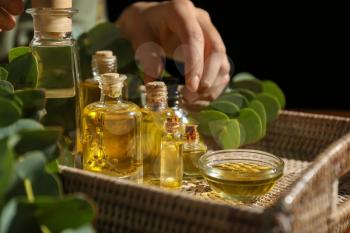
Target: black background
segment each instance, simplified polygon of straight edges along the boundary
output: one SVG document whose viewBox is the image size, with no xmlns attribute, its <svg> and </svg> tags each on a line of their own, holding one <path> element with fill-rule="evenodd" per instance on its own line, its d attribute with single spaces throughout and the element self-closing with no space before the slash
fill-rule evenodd
<svg viewBox="0 0 350 233">
<path fill-rule="evenodd" d="M 328 4 L 295 2 L 289 3 L 264 2 L 260 3 L 244 1 L 218 0 L 203 0 L 199 1 L 193 1 L 196 6 L 207 10 L 210 14 L 213 22 L 222 36 L 227 48 L 228 54 L 234 62 L 235 66 L 234 72 L 249 71 L 260 79 L 270 79 L 276 81 L 281 87 L 287 96 L 287 108 L 328 109 L 350 109 L 350 95 L 348 82 L 349 76 L 349 45 L 350 41 L 345 38 L 349 30 L 349 26 L 346 7 L 334 4 Z M 108 5 L 110 20 L 115 20 L 123 9 L 134 1 L 121 1 L 109 0 Z"/>
</svg>

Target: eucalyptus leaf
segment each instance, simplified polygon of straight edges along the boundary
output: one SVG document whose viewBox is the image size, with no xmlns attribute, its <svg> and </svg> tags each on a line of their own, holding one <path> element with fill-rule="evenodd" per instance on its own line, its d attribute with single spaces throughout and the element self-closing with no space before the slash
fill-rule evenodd
<svg viewBox="0 0 350 233">
<path fill-rule="evenodd" d="M 246 109 L 241 109 L 239 117 L 237 118 L 240 124 L 244 127 L 245 133 L 245 144 L 250 144 L 255 142 L 259 140 L 263 135 L 262 121 L 261 120 L 258 114 L 253 109 L 249 108 L 244 108 Z"/>
<path fill-rule="evenodd" d="M 30 53 L 27 53 L 23 55 L 15 58 L 14 58 L 8 67 L 9 76 L 8 77 L 8 81 L 9 81 L 14 85 L 15 89 L 26 88 L 34 88 L 37 86 L 38 76 L 38 67 L 36 58 Z"/>
<path fill-rule="evenodd" d="M 242 73 L 237 73 L 233 78 L 232 80 L 235 81 L 242 81 L 253 80 L 257 80 L 257 78 L 253 75 L 251 73 L 245 72 L 240 72 Z"/>
<path fill-rule="evenodd" d="M 15 59 L 18 57 L 23 56 L 23 55 L 31 53 L 31 49 L 28 47 L 17 47 L 10 49 L 9 56 L 9 61 L 10 63 Z"/>
<path fill-rule="evenodd" d="M 19 199 L 20 198 L 15 198 L 6 203 L 1 213 L 0 220 L 0 232 L 3 233 L 36 233 L 41 232 L 40 227 L 37 223 L 35 216 L 35 206 L 23 200 L 23 198 Z"/>
<path fill-rule="evenodd" d="M 118 31 L 115 25 L 111 23 L 107 22 L 106 23 L 102 23 L 98 25 L 93 28 L 87 33 L 87 37 L 85 41 L 85 45 L 87 49 L 87 50 L 91 55 L 95 53 L 95 52 L 99 50 L 103 50 L 109 47 L 118 37 Z"/>
<path fill-rule="evenodd" d="M 14 156 L 13 147 L 14 146 L 9 143 L 9 139 L 4 139 L 0 140 L 0 191 L 0 201 L 7 190 L 13 175 L 12 171 L 14 166 Z"/>
<path fill-rule="evenodd" d="M 247 100 L 250 101 L 256 98 L 256 94 L 253 92 L 247 89 L 237 89 L 236 91 L 240 94 L 244 96 L 244 98 L 245 96 Z"/>
<path fill-rule="evenodd" d="M 85 225 L 91 223 L 95 216 L 95 211 L 91 203 L 87 201 L 86 197 L 81 195 L 76 195 L 74 196 L 67 196 L 63 198 L 51 197 L 40 197 L 35 199 L 35 205 L 38 210 L 36 212 L 36 217 L 39 224 L 47 226 L 51 233 L 61 233 L 63 230 L 71 228 L 72 229 L 78 228 Z"/>
<path fill-rule="evenodd" d="M 0 66 L 0 80 L 7 80 L 8 75 L 8 71 L 4 68 Z"/>
<path fill-rule="evenodd" d="M 8 100 L 2 97 L 0 97 L 0 127 L 5 127 L 10 125 L 17 121 L 21 116 L 21 109 L 17 106 L 15 102 Z"/>
<path fill-rule="evenodd" d="M 264 91 L 266 93 L 268 93 L 274 96 L 275 96 L 279 103 L 282 109 L 286 108 L 285 107 L 286 102 L 284 93 L 283 92 L 278 85 L 274 82 L 270 80 L 267 80 L 262 82 Z"/>
<path fill-rule="evenodd" d="M 6 89 L 8 92 L 12 93 L 14 92 L 14 88 L 12 84 L 9 82 L 5 80 L 0 80 L 0 89 L 1 87 L 0 93 L 2 89 Z"/>
<path fill-rule="evenodd" d="M 281 107 L 276 97 L 271 95 L 271 94 L 266 93 L 262 93 L 262 94 L 257 95 L 257 100 L 258 100 L 264 105 L 266 112 L 267 119 L 267 123 L 269 124 L 276 119 L 277 119 L 279 111 L 281 110 Z"/>
<path fill-rule="evenodd" d="M 60 130 L 52 129 L 39 130 L 33 129 L 35 130 L 27 130 L 20 133 L 21 138 L 17 145 L 16 145 L 15 149 L 18 154 L 23 154 L 29 151 L 38 150 L 44 150 L 56 145 L 62 135 L 62 133 Z M 57 158 L 57 154 L 54 153 L 55 157 L 47 156 L 47 160 L 50 161 Z"/>
<path fill-rule="evenodd" d="M 209 122 L 209 126 L 212 136 L 218 145 L 219 145 L 224 149 L 235 149 L 239 147 L 240 145 L 240 131 L 239 122 L 235 119 L 225 119 L 221 120 L 218 120 Z"/>
<path fill-rule="evenodd" d="M 211 103 L 208 108 L 211 109 L 219 111 L 224 113 L 231 118 L 237 117 L 239 113 L 239 107 L 233 103 L 228 101 L 220 100 L 219 100 Z"/>
<path fill-rule="evenodd" d="M 254 100 L 249 103 L 249 107 L 255 110 L 258 115 L 259 115 L 262 122 L 262 129 L 263 135 L 261 136 L 265 136 L 266 132 L 267 124 L 267 116 L 265 108 L 263 104 L 258 100 Z"/>
<path fill-rule="evenodd" d="M 242 95 L 238 93 L 234 92 L 230 93 L 229 93 L 221 95 L 217 100 L 225 101 L 229 101 L 229 102 L 233 103 L 240 108 L 246 107 L 248 104 L 248 100 Z"/>
<path fill-rule="evenodd" d="M 259 93 L 263 92 L 263 86 L 261 81 L 256 79 L 252 79 L 250 80 L 242 80 L 236 81 L 238 80 L 233 80 L 232 84 L 234 89 L 246 89 L 251 91 L 255 93 Z"/>
<path fill-rule="evenodd" d="M 24 130 L 30 130 L 39 129 L 43 130 L 44 128 L 42 125 L 35 121 L 30 119 L 19 119 L 18 121 L 11 125 L 7 127 L 0 128 L 0 140 L 4 138 L 18 133 Z"/>
<path fill-rule="evenodd" d="M 22 90 L 15 91 L 15 95 L 21 100 L 23 104 L 22 109 L 23 113 L 23 117 L 30 118 L 32 118 L 39 111 L 44 109 L 45 107 L 46 102 L 45 95 L 45 91 L 41 89 L 26 89 Z"/>
<path fill-rule="evenodd" d="M 93 228 L 91 227 L 93 226 L 88 225 L 84 225 L 84 226 L 74 229 L 67 229 L 61 232 L 62 233 L 93 233 L 95 232 Z"/>
<path fill-rule="evenodd" d="M 246 140 L 246 134 L 244 126 L 240 123 L 239 122 L 240 132 L 240 146 L 243 146 L 245 144 Z"/>
<path fill-rule="evenodd" d="M 210 122 L 214 122 L 215 121 L 229 119 L 229 117 L 225 114 L 221 112 L 212 110 L 202 110 L 196 117 L 196 119 L 199 123 L 199 131 L 206 136 L 210 136 L 212 135 L 211 132 L 209 125 Z"/>
</svg>

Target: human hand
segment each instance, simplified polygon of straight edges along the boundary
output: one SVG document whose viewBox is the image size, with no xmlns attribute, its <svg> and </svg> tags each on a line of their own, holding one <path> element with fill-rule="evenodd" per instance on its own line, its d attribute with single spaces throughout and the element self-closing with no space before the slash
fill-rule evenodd
<svg viewBox="0 0 350 233">
<path fill-rule="evenodd" d="M 5 30 L 10 30 L 14 28 L 16 23 L 15 17 L 14 16 L 22 13 L 24 9 L 24 5 L 22 0 L 0 0 L 0 31 Z"/>
<path fill-rule="evenodd" d="M 218 32 L 212 23 L 207 12 L 194 6 L 190 0 L 174 0 L 165 2 L 138 2 L 128 7 L 118 19 L 117 24 L 120 28 L 124 36 L 131 41 L 136 53 L 136 59 L 140 62 L 145 74 L 145 82 L 149 82 L 160 76 L 163 70 L 163 56 L 171 57 L 176 60 L 184 61 L 185 65 L 185 74 L 186 86 L 183 92 L 183 96 L 187 104 L 206 103 L 218 97 L 226 86 L 230 79 L 229 75 L 230 65 L 228 61 L 224 44 Z"/>
</svg>

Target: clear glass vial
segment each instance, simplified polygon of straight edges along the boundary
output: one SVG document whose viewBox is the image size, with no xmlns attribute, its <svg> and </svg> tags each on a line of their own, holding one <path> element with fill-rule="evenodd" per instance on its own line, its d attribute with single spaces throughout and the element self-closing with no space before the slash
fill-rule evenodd
<svg viewBox="0 0 350 233">
<path fill-rule="evenodd" d="M 100 89 L 101 87 L 101 97 L 99 102 L 95 102 L 90 104 L 84 108 L 82 121 L 83 165 L 84 169 L 95 172 L 98 172 L 122 178 L 126 178 L 138 182 L 142 182 L 142 162 L 141 139 L 141 113 L 138 106 L 130 102 L 122 100 L 122 93 L 123 83 L 126 79 L 125 75 L 121 75 L 116 73 L 106 73 L 101 76 Z"/>
<path fill-rule="evenodd" d="M 166 188 L 177 189 L 181 188 L 183 175 L 183 168 L 182 145 L 183 141 L 180 126 L 179 118 L 173 116 L 167 118 L 165 124 L 164 131 L 161 142 L 160 180 L 160 187 Z"/>
</svg>

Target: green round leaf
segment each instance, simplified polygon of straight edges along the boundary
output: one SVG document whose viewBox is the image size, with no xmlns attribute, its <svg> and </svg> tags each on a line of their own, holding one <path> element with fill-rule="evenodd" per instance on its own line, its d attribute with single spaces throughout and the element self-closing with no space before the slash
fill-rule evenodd
<svg viewBox="0 0 350 233">
<path fill-rule="evenodd" d="M 209 123 L 212 122 L 219 120 L 222 120 L 229 119 L 227 115 L 221 112 L 212 110 L 202 110 L 196 117 L 196 119 L 199 123 L 199 131 L 206 136 L 211 136 L 211 132 L 210 130 Z"/>
<path fill-rule="evenodd" d="M 240 72 L 242 73 L 238 73 L 233 77 L 233 81 L 243 81 L 252 80 L 256 80 L 256 77 L 251 74 L 252 73 L 244 72 Z"/>
<path fill-rule="evenodd" d="M 0 66 L 0 80 L 7 80 L 8 75 L 8 71 L 4 68 Z"/>
<path fill-rule="evenodd" d="M 233 88 L 238 89 L 246 89 L 251 91 L 255 93 L 261 93 L 263 90 L 263 86 L 260 80 L 254 79 L 250 79 L 252 80 L 239 80 L 241 81 L 233 80 L 232 86 L 233 84 Z"/>
<path fill-rule="evenodd" d="M 246 134 L 244 126 L 240 123 L 239 122 L 240 132 L 240 146 L 243 146 L 245 144 L 246 138 Z"/>
<path fill-rule="evenodd" d="M 235 119 L 226 119 L 222 120 L 219 120 L 210 122 L 209 125 L 210 130 L 213 138 L 220 147 L 224 149 L 235 149 L 239 147 L 240 145 L 240 129 L 239 122 Z"/>
<path fill-rule="evenodd" d="M 282 109 L 286 108 L 285 107 L 286 102 L 284 93 L 283 92 L 280 88 L 275 82 L 268 80 L 262 82 L 264 91 L 266 93 L 268 93 L 274 96 L 275 96 L 279 103 Z"/>
<path fill-rule="evenodd" d="M 20 117 L 21 115 L 21 111 L 17 105 L 12 101 L 10 101 L 2 97 L 0 97 L 0 127 L 5 127 L 10 125 L 17 121 Z"/>
<path fill-rule="evenodd" d="M 28 47 L 15 47 L 17 48 L 12 48 L 9 53 L 9 61 L 10 63 L 15 59 L 18 57 L 22 56 L 26 54 L 31 53 L 31 49 Z"/>
<path fill-rule="evenodd" d="M 30 53 L 26 53 L 26 54 L 19 56 L 12 60 L 8 67 L 9 76 L 8 77 L 8 81 L 9 81 L 14 85 L 15 89 L 36 87 L 37 86 L 38 76 L 38 66 L 36 58 Z"/>
<path fill-rule="evenodd" d="M 1 87 L 0 91 L 1 93 L 1 90 L 5 89 L 6 90 L 10 93 L 13 93 L 14 92 L 14 88 L 12 84 L 9 82 L 4 80 L 0 80 L 0 89 Z"/>
<path fill-rule="evenodd" d="M 239 108 L 238 106 L 231 102 L 227 101 L 218 100 L 213 102 L 209 105 L 209 109 L 211 109 L 219 111 L 224 113 L 227 115 L 231 118 L 236 117 L 238 116 Z"/>
<path fill-rule="evenodd" d="M 240 94 L 244 96 L 244 98 L 245 96 L 247 100 L 250 101 L 256 98 L 256 94 L 253 92 L 247 89 L 237 89 L 236 91 Z"/>
<path fill-rule="evenodd" d="M 257 112 L 256 111 L 250 108 L 245 108 L 240 111 L 240 114 L 238 118 L 237 118 L 240 124 L 244 127 L 245 133 L 245 144 L 250 144 L 255 142 L 260 139 L 263 134 L 262 122 Z"/>
<path fill-rule="evenodd" d="M 259 115 L 262 122 L 262 133 L 263 131 L 262 137 L 265 136 L 266 132 L 267 124 L 267 120 L 266 111 L 264 105 L 258 100 L 254 100 L 249 103 L 249 107 L 255 110 L 258 115 Z"/>
<path fill-rule="evenodd" d="M 28 89 L 24 90 L 20 90 L 15 92 L 16 97 L 18 97 L 21 101 L 23 103 L 22 108 L 23 113 L 23 117 L 30 118 L 34 116 L 39 111 L 44 109 L 46 104 L 45 94 L 44 90 L 40 89 Z"/>
<path fill-rule="evenodd" d="M 238 93 L 234 92 L 230 93 L 224 94 L 217 99 L 219 101 L 227 101 L 232 103 L 236 105 L 237 107 L 242 108 L 247 106 L 248 104 L 248 100 L 242 95 Z"/>
<path fill-rule="evenodd" d="M 279 112 L 281 109 L 281 107 L 276 97 L 271 95 L 271 94 L 266 93 L 262 93 L 262 94 L 257 95 L 257 100 L 259 100 L 264 106 L 266 111 L 267 123 L 269 124 L 276 119 L 277 119 Z"/>
</svg>

